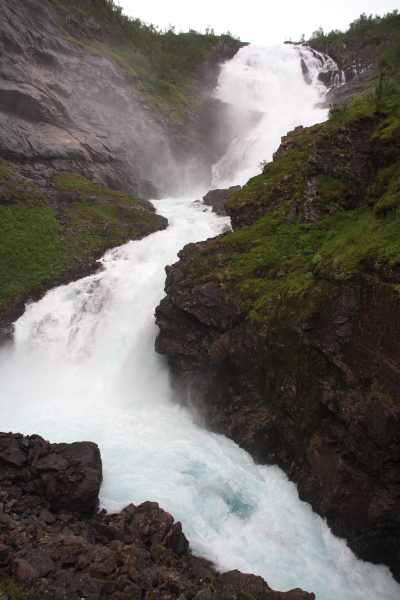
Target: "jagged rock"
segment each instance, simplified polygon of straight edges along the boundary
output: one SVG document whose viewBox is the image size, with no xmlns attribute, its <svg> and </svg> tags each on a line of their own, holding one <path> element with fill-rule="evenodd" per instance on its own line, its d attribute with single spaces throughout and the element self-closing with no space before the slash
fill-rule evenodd
<svg viewBox="0 0 400 600">
<path fill-rule="evenodd" d="M 230 236 L 186 246 L 179 254 L 179 261 L 167 268 L 166 295 L 155 311 L 160 330 L 155 350 L 168 356 L 175 387 L 185 402 L 190 387 L 190 403 L 206 426 L 235 440 L 261 463 L 278 464 L 298 485 L 300 499 L 310 502 L 314 510 L 324 516 L 335 534 L 346 537 L 349 545 L 362 559 L 389 565 L 396 579 L 400 580 L 400 473 L 399 300 L 400 266 L 374 265 L 365 260 L 354 275 L 338 275 L 310 271 L 310 285 L 305 292 L 272 295 L 260 309 L 261 318 L 251 315 L 244 293 L 239 297 L 242 275 L 231 253 L 249 254 L 256 265 L 259 229 L 247 230 L 230 245 Z M 226 205 L 234 229 L 253 224 L 278 206 L 287 207 L 280 242 L 285 247 L 285 225 L 305 223 L 304 231 L 337 212 L 359 210 L 371 201 L 367 191 L 379 166 L 396 164 L 399 158 L 398 129 L 384 144 L 372 136 L 376 122 L 369 114 L 345 126 L 331 127 L 328 133 L 321 124 L 307 130 L 297 129 L 284 138 L 272 162 L 265 166 L 263 177 L 231 195 Z M 261 284 L 276 281 L 280 257 L 254 272 Z M 305 157 L 298 170 L 288 171 L 287 162 L 302 142 Z M 254 292 L 249 303 L 253 307 L 263 296 Z M 283 165 L 281 176 L 277 177 L 279 163 Z"/>
<path fill-rule="evenodd" d="M 25 463 L 27 459 L 26 453 L 22 451 L 16 439 L 12 437 L 4 437 L 0 439 L 0 465 L 3 463 L 10 464 L 17 467 L 21 467 Z"/>
<path fill-rule="evenodd" d="M 242 188 L 239 184 L 236 186 L 232 186 L 227 189 L 218 189 L 210 190 L 202 199 L 204 204 L 212 207 L 212 211 L 220 216 L 228 216 L 225 207 L 225 200 L 234 192 Z"/>
<path fill-rule="evenodd" d="M 130 504 L 118 514 L 107 515 L 105 510 L 95 514 L 96 498 L 92 498 L 89 511 L 87 487 L 80 485 L 74 488 L 74 475 L 81 483 L 87 480 L 92 481 L 94 471 L 100 484 L 101 460 L 97 446 L 91 442 L 68 444 L 50 444 L 40 437 L 0 433 L 0 441 L 12 441 L 10 445 L 15 449 L 15 444 L 26 454 L 25 467 L 6 462 L 0 464 L 0 528 L 0 595 L 3 576 L 12 576 L 29 591 L 31 600 L 41 600 L 48 597 L 58 600 L 99 600 L 121 600 L 162 599 L 174 597 L 203 600 L 222 600 L 228 596 L 240 600 L 286 600 L 313 599 L 315 594 L 291 592 L 273 592 L 261 577 L 243 574 L 237 571 L 220 575 L 209 561 L 192 555 L 180 522 L 175 523 L 172 516 L 160 508 L 157 502 L 145 502 L 138 506 Z M 58 496 L 49 501 L 44 483 L 50 479 Z M 41 461 L 42 471 L 37 468 Z"/>
<path fill-rule="evenodd" d="M 5 449 L 0 456 L 0 479 L 7 478 L 13 483 L 6 493 L 15 497 L 16 501 L 13 505 L 13 510 L 21 514 L 25 511 L 28 498 L 35 504 L 39 504 L 44 501 L 44 507 L 49 509 L 53 512 L 68 511 L 83 516 L 88 516 L 94 512 L 98 503 L 98 495 L 102 478 L 102 469 L 99 449 L 96 444 L 89 442 L 78 442 L 71 444 L 50 444 L 39 436 L 30 436 L 26 438 L 18 434 L 4 434 L 0 435 L 0 448 Z M 31 495 L 27 498 L 19 493 L 21 477 L 30 487 Z M 47 521 L 51 523 L 51 515 L 44 516 Z M 12 465 L 17 468 L 11 469 L 6 465 Z"/>
</svg>

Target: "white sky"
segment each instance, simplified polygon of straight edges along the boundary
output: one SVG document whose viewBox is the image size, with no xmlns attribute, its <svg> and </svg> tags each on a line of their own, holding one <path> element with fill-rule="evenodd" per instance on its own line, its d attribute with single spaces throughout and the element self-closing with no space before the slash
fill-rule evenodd
<svg viewBox="0 0 400 600">
<path fill-rule="evenodd" d="M 287 39 L 299 40 L 303 32 L 307 38 L 320 26 L 327 32 L 333 29 L 346 29 L 350 23 L 362 13 L 382 15 L 399 7 L 396 0 L 302 0 L 247 0 L 239 2 L 235 0 L 229 2 L 220 0 L 148 0 L 142 3 L 135 0 L 116 0 L 123 8 L 124 13 L 166 29 L 170 24 L 176 26 L 176 31 L 187 31 L 191 28 L 204 32 L 207 26 L 214 27 L 216 35 L 229 31 L 244 41 L 261 44 L 280 43 Z"/>
</svg>

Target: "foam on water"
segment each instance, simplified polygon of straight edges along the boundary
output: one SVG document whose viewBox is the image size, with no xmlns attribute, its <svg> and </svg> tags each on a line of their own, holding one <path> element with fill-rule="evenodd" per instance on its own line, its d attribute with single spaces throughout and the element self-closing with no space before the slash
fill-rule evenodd
<svg viewBox="0 0 400 600">
<path fill-rule="evenodd" d="M 256 466 L 248 455 L 229 440 L 195 426 L 188 411 L 172 403 L 165 359 L 154 352 L 154 309 L 164 294 L 164 266 L 175 262 L 177 253 L 185 244 L 217 235 L 228 225 L 228 218 L 219 218 L 192 201 L 167 199 L 157 203 L 160 212 L 170 219 L 168 229 L 110 251 L 102 260 L 102 272 L 51 291 L 38 303 L 30 305 L 16 324 L 15 344 L 0 352 L 0 430 L 20 431 L 26 434 L 37 433 L 54 442 L 93 440 L 99 444 L 103 457 L 104 481 L 101 491 L 101 506 L 116 511 L 130 502 L 155 501 L 181 521 L 193 551 L 214 560 L 221 570 L 237 569 L 262 575 L 273 588 L 284 590 L 299 586 L 316 594 L 318 600 L 394 600 L 400 598 L 400 586 L 394 581 L 387 567 L 368 564 L 356 559 L 343 540 L 333 537 L 323 520 L 298 498 L 296 488 L 277 467 Z M 272 50 L 244 48 L 232 62 L 247 56 L 246 62 L 235 66 L 225 90 L 232 89 L 231 100 L 243 105 L 251 98 L 250 111 L 232 123 L 239 136 L 219 172 L 220 180 L 232 185 L 257 172 L 257 161 L 267 157 L 278 145 L 280 135 L 297 125 L 315 123 L 326 115 L 314 108 L 315 86 L 306 86 L 299 67 L 299 54 L 289 47 Z M 312 74 L 318 71 L 318 62 L 308 60 Z M 263 153 L 258 157 L 253 151 L 256 146 Z M 240 114 L 232 104 L 232 116 Z M 265 71 L 267 55 L 270 65 Z"/>
<path fill-rule="evenodd" d="M 271 161 L 273 152 L 279 147 L 281 137 L 298 125 L 309 126 L 326 120 L 328 111 L 317 107 L 327 90 L 317 77 L 319 72 L 328 67 L 307 48 L 288 45 L 278 45 L 264 46 L 249 45 L 239 50 L 233 59 L 223 65 L 215 93 L 216 97 L 230 105 L 230 121 L 234 138 L 225 154 L 213 168 L 213 183 L 220 188 L 228 187 L 233 182 L 243 185 L 256 173 L 258 164 L 264 160 Z M 309 85 L 306 84 L 300 66 L 301 59 L 307 64 Z"/>
<path fill-rule="evenodd" d="M 3 351 L 0 364 L 1 396 L 1 429 L 40 434 L 53 441 L 95 440 L 101 448 L 104 470 L 104 484 L 101 491 L 101 504 L 109 510 L 118 511 L 129 502 L 156 501 L 181 521 L 194 551 L 211 559 L 223 570 L 235 568 L 262 575 L 273 588 L 285 590 L 298 586 L 315 592 L 319 600 L 393 600 L 399 597 L 400 589 L 386 568 L 358 561 L 342 541 L 332 536 L 323 520 L 312 511 L 309 505 L 299 501 L 295 487 L 277 467 L 256 466 L 250 457 L 229 440 L 196 427 L 187 411 L 172 402 L 165 361 L 153 351 L 155 332 L 153 309 L 163 295 L 164 265 L 173 263 L 177 252 L 186 242 L 217 235 L 227 224 L 227 219 L 220 219 L 197 204 L 181 200 L 165 200 L 158 203 L 159 211 L 170 219 L 170 227 L 139 242 L 131 242 L 105 255 L 102 272 L 51 291 L 38 303 L 30 306 L 17 323 L 15 349 Z"/>
</svg>

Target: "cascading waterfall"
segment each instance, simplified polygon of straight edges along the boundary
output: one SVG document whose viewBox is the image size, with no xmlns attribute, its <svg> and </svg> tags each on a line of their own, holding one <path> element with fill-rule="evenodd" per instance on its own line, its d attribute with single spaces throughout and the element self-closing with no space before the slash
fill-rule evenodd
<svg viewBox="0 0 400 600">
<path fill-rule="evenodd" d="M 328 88 L 318 79 L 318 73 L 338 70 L 337 65 L 332 59 L 307 47 L 290 45 L 262 46 L 250 45 L 241 49 L 234 58 L 223 66 L 215 93 L 216 97 L 229 104 L 233 140 L 226 153 L 213 168 L 213 183 L 215 187 L 224 188 L 234 183 L 242 185 L 257 172 L 257 165 L 265 160 L 270 162 L 273 153 L 279 145 L 281 137 L 298 125 L 309 126 L 326 120 L 328 109 L 315 108 L 322 103 Z"/>
<path fill-rule="evenodd" d="M 165 360 L 152 350 L 157 329 L 154 323 L 154 308 L 163 295 L 164 265 L 175 262 L 177 251 L 186 243 L 208 238 L 222 232 L 228 224 L 228 218 L 218 217 L 188 198 L 157 201 L 156 207 L 170 222 L 168 229 L 108 252 L 101 261 L 103 269 L 97 274 L 50 291 L 40 302 L 30 305 L 16 324 L 15 343 L 2 349 L 0 357 L 0 429 L 40 434 L 53 442 L 95 440 L 101 448 L 104 472 L 101 503 L 107 510 L 117 511 L 130 502 L 155 501 L 181 521 L 194 553 L 211 558 L 222 571 L 235 568 L 262 575 L 273 588 L 284 590 L 299 586 L 316 593 L 317 600 L 396 600 L 400 595 L 400 587 L 393 579 L 388 568 L 358 561 L 342 540 L 333 536 L 323 520 L 298 498 L 296 488 L 278 468 L 255 465 L 250 456 L 225 437 L 208 432 L 193 423 L 189 411 L 172 402 Z M 274 111 L 283 128 L 281 112 L 292 100 L 286 102 L 287 84 L 292 80 L 293 64 L 287 47 L 280 54 L 275 48 L 272 54 L 276 72 L 269 85 L 268 114 L 274 136 Z M 308 114 L 308 123 L 318 120 L 321 113 L 310 107 L 293 116 L 289 128 L 299 124 L 299 115 Z M 237 90 L 250 86 L 251 77 L 245 69 L 237 75 Z M 293 107 L 315 91 L 300 78 L 303 88 Z M 262 87 L 254 110 L 262 105 Z M 273 102 L 274 85 L 279 99 Z M 247 128 L 255 127 L 248 118 Z M 296 54 L 297 69 L 301 64 Z"/>
</svg>

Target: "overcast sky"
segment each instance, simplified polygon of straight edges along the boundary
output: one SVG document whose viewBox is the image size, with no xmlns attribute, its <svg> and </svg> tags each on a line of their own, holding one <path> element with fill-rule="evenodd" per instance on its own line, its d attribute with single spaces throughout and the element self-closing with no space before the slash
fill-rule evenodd
<svg viewBox="0 0 400 600">
<path fill-rule="evenodd" d="M 262 44 L 282 42 L 288 39 L 299 40 L 303 32 L 308 39 L 314 30 L 321 26 L 327 32 L 333 29 L 346 29 L 350 23 L 362 13 L 382 15 L 398 7 L 398 0 L 336 0 L 329 2 L 322 0 L 245 0 L 240 2 L 216 0 L 149 0 L 140 3 L 135 0 L 116 0 L 126 14 L 166 29 L 170 24 L 176 27 L 176 31 L 187 31 L 191 28 L 204 32 L 207 26 L 213 27 L 218 35 L 229 31 L 243 41 Z"/>
</svg>

